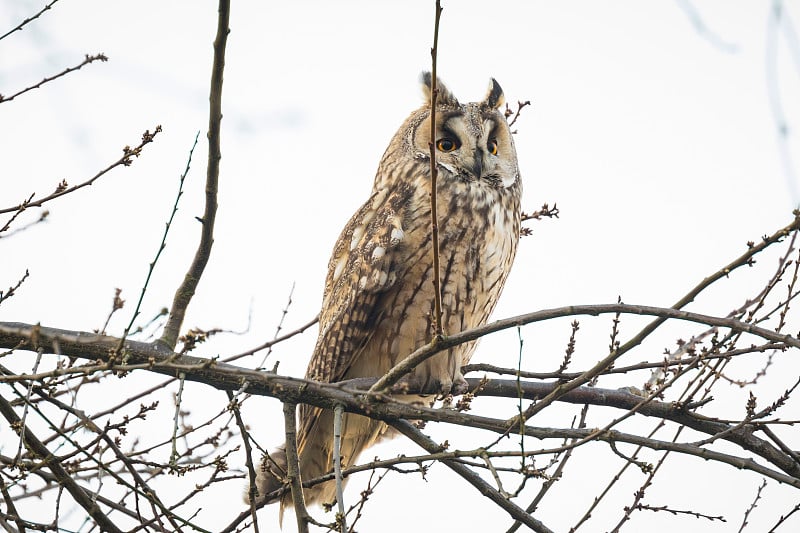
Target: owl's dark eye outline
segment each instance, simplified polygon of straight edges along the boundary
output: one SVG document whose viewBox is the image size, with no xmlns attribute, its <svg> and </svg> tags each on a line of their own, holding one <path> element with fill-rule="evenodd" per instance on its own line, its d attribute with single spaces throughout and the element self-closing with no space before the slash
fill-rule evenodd
<svg viewBox="0 0 800 533">
<path fill-rule="evenodd" d="M 446 137 L 437 140 L 436 146 L 438 150 L 446 153 L 454 151 L 460 147 L 459 141 Z"/>
<path fill-rule="evenodd" d="M 498 151 L 498 144 L 497 139 L 493 138 L 488 140 L 487 146 L 488 150 L 491 155 L 497 155 Z"/>
</svg>

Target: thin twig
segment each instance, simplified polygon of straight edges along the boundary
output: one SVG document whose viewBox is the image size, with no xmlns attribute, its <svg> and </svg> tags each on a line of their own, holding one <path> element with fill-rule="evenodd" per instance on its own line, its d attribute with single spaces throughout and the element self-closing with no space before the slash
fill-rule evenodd
<svg viewBox="0 0 800 533">
<path fill-rule="evenodd" d="M 576 448 L 572 447 L 565 452 L 563 456 L 551 477 L 543 483 L 539 491 L 531 502 L 524 511 L 530 514 L 534 513 L 545 496 L 552 486 L 561 478 L 566 465 Z M 577 425 L 578 428 L 584 428 L 589 405 L 585 404 L 581 411 L 580 419 Z M 513 533 L 519 529 L 521 522 L 515 521 L 505 533 Z M 573 443 L 578 442 L 574 438 Z"/>
<path fill-rule="evenodd" d="M 162 253 L 166 246 L 166 241 L 179 205 L 180 200 L 183 194 L 183 187 L 191 165 L 194 150 L 197 144 L 200 132 L 198 130 L 189 153 L 184 171 L 180 177 L 178 191 L 165 227 L 159 247 L 152 262 L 149 265 L 146 277 L 140 291 L 139 298 L 130 320 L 123 333 L 118 351 L 122 349 L 122 344 L 132 329 L 135 322 L 139 315 L 144 298 L 147 292 L 152 275 Z"/>
<path fill-rule="evenodd" d="M 787 519 L 791 517 L 794 514 L 800 511 L 800 503 L 797 503 L 788 513 L 781 515 L 775 524 L 767 533 L 775 533 L 781 525 L 785 523 Z"/>
<path fill-rule="evenodd" d="M 756 494 L 754 499 L 744 513 L 742 522 L 740 528 L 738 529 L 738 533 L 741 533 L 746 527 L 749 524 L 748 519 L 751 513 L 757 506 L 758 502 L 761 498 L 761 494 L 763 490 L 767 485 L 766 479 L 763 479 L 757 490 Z"/>
<path fill-rule="evenodd" d="M 0 94 L 0 103 L 10 102 L 19 96 L 35 89 L 39 88 L 43 85 L 80 69 L 86 65 L 98 61 L 105 62 L 109 60 L 104 54 L 100 53 L 99 54 L 93 55 L 86 54 L 84 60 L 76 66 L 70 67 L 59 73 L 53 76 L 44 78 L 44 79 L 36 84 L 21 90 L 7 97 Z"/>
<path fill-rule="evenodd" d="M 19 234 L 41 223 L 46 221 L 50 214 L 49 210 L 43 210 L 35 220 L 29 221 L 20 227 L 16 228 L 12 231 L 8 231 L 15 219 L 22 214 L 23 210 L 18 210 L 6 222 L 0 229 L 0 239 L 6 239 Z"/>
<path fill-rule="evenodd" d="M 431 251 L 433 262 L 434 308 L 434 336 L 433 343 L 443 336 L 441 292 L 440 279 L 439 230 L 437 208 L 437 185 L 438 171 L 436 157 L 436 106 L 438 95 L 437 62 L 439 26 L 442 9 L 440 0 L 436 0 L 433 45 L 431 52 L 432 62 L 430 108 L 430 138 L 429 143 L 431 183 L 430 199 L 431 213 Z"/>
<path fill-rule="evenodd" d="M 181 408 L 182 396 L 185 380 L 185 373 L 180 373 L 178 377 L 179 381 L 179 385 L 175 400 L 175 410 L 173 422 L 172 449 L 169 462 L 172 467 L 176 466 L 179 455 L 177 449 L 177 439 Z"/>
<path fill-rule="evenodd" d="M 16 292 L 22 285 L 30 275 L 27 268 L 24 275 L 19 279 L 15 285 L 11 286 L 4 292 L 0 290 L 0 303 L 14 296 Z"/>
<path fill-rule="evenodd" d="M 19 24 L 0 37 L 0 41 L 13 33 L 17 31 L 21 31 L 27 24 L 40 17 L 46 11 L 50 10 L 52 7 L 59 0 L 54 0 L 46 5 L 38 12 L 34 15 L 25 19 Z"/>
<path fill-rule="evenodd" d="M 264 343 L 256 347 L 232 356 L 222 359 L 225 362 L 230 362 L 253 354 L 264 349 L 268 349 L 275 345 L 304 332 L 318 322 L 319 318 L 318 316 L 294 330 L 279 337 L 276 337 L 272 340 Z"/>
<path fill-rule="evenodd" d="M 284 402 L 283 407 L 286 441 L 287 471 L 287 477 L 290 483 L 291 490 L 291 494 L 294 506 L 298 529 L 299 533 L 308 533 L 309 516 L 306 508 L 304 495 L 302 487 L 302 480 L 298 457 L 296 434 L 296 404 L 288 402 Z"/>
<path fill-rule="evenodd" d="M 30 405 L 31 394 L 33 389 L 34 382 L 30 381 L 27 388 L 21 419 L 21 425 L 24 426 L 27 422 L 28 409 Z M 19 461 L 22 455 L 23 447 L 27 447 L 24 439 L 25 433 L 20 431 L 19 435 L 20 437 L 17 451 L 15 461 Z M 37 354 L 34 366 L 33 373 L 37 373 L 39 365 L 40 365 L 43 353 L 43 348 L 40 346 L 37 350 Z"/>
<path fill-rule="evenodd" d="M 338 404 L 334 410 L 334 448 L 333 452 L 334 456 L 334 467 L 338 512 L 336 516 L 336 521 L 340 532 L 347 533 L 347 528 L 345 508 L 343 497 L 343 483 L 341 461 L 342 422 L 344 410 L 342 405 Z"/>
<path fill-rule="evenodd" d="M 258 491 L 256 483 L 256 473 L 252 458 L 252 447 L 251 449 L 249 434 L 240 413 L 239 404 L 231 391 L 226 391 L 229 401 L 229 407 L 233 413 L 245 447 L 246 463 L 248 474 L 248 499 L 254 531 L 255 533 L 259 533 L 259 529 L 256 510 L 256 503 L 258 495 Z"/>
<path fill-rule="evenodd" d="M 22 211 L 32 207 L 38 207 L 51 200 L 64 196 L 84 187 L 92 185 L 95 181 L 113 169 L 119 166 L 131 166 L 134 157 L 140 157 L 143 147 L 150 143 L 155 139 L 156 135 L 162 131 L 159 124 L 152 133 L 148 130 L 143 133 L 141 142 L 134 149 L 126 145 L 123 149 L 123 156 L 118 159 L 89 179 L 77 185 L 69 187 L 65 180 L 57 186 L 54 192 L 47 196 L 37 200 L 33 200 L 33 195 L 22 203 L 16 206 L 5 208 L 0 208 L 0 214 Z"/>
<path fill-rule="evenodd" d="M 275 334 L 269 347 L 258 366 L 258 368 L 264 368 L 267 359 L 272 352 L 272 347 L 279 337 L 279 334 L 283 327 L 284 320 L 285 320 L 292 302 L 292 298 L 296 284 L 293 282 L 289 293 L 288 300 L 282 311 L 281 317 L 276 327 Z"/>
</svg>

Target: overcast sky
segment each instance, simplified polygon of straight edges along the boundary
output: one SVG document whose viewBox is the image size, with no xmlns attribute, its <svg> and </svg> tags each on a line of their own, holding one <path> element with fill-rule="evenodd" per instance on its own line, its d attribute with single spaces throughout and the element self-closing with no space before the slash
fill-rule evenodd
<svg viewBox="0 0 800 533">
<path fill-rule="evenodd" d="M 461 101 L 480 100 L 491 76 L 499 81 L 509 102 L 530 100 L 515 128 L 527 212 L 557 202 L 561 218 L 537 222 L 523 242 L 495 318 L 561 305 L 617 301 L 669 307 L 696 283 L 745 251 L 745 244 L 788 224 L 799 201 L 800 142 L 794 132 L 800 121 L 800 49 L 788 19 L 776 25 L 767 1 L 551 2 L 445 0 L 440 32 L 439 75 Z M 0 318 L 85 331 L 102 326 L 117 286 L 132 307 L 162 235 L 195 134 L 201 132 L 177 217 L 141 312 L 145 320 L 169 304 L 197 245 L 205 175 L 208 80 L 217 10 L 214 2 L 62 0 L 36 22 L 0 42 L 0 94 L 9 95 L 102 51 L 108 58 L 0 106 L 0 209 L 52 191 L 60 180 L 80 183 L 119 157 L 123 146 L 138 144 L 142 132 L 161 124 L 163 131 L 130 168 L 117 169 L 91 187 L 48 205 L 48 221 L 0 242 L 0 287 L 11 285 L 29 268 L 30 276 L 19 295 L 0 306 Z M 409 112 L 423 103 L 417 76 L 430 65 L 433 1 L 234 2 L 226 61 L 219 212 L 212 259 L 187 316 L 186 326 L 245 330 L 247 334 L 217 339 L 202 355 L 238 353 L 271 337 L 294 284 L 293 300 L 284 327 L 289 331 L 313 318 L 319 309 L 328 256 L 342 226 L 367 196 L 383 149 Z M 387 531 L 377 513 L 399 496 L 433 525 L 470 531 L 503 529 L 506 517 L 438 466 L 427 482 L 390 475 L 361 529 Z M 526 369 L 556 368 L 570 330 L 566 321 L 524 330 Z M 698 301 L 691 309 L 722 316 L 755 292 L 771 271 L 743 274 Z M 259 398 L 248 401 L 249 422 L 260 443 L 270 447 L 280 441 L 280 403 Z M 741 492 L 699 507 L 711 513 L 747 508 L 761 479 L 717 467 L 720 483 L 741 483 Z M 267 364 L 280 360 L 280 373 L 302 376 L 315 336 L 313 331 L 278 348 Z M 518 335 L 513 330 L 484 341 L 473 361 L 516 365 Z M 588 325 L 577 364 L 587 368 L 607 344 L 607 320 Z M 44 1 L 0 0 L 0 34 L 40 9 Z M 798 501 L 796 493 L 771 484 L 779 504 L 751 517 L 757 532 Z M 681 519 L 638 513 L 629 530 L 665 531 Z M 559 531 L 573 524 L 575 517 L 547 504 L 538 518 Z M 557 495 L 575 498 L 582 513 L 597 487 L 588 482 Z M 685 478 L 662 479 L 665 501 L 682 501 Z M 693 331 L 657 336 L 655 354 Z M 410 443 L 392 443 L 374 453 L 419 453 Z M 187 393 L 201 410 L 209 390 L 198 385 Z M 589 528 L 597 532 L 612 527 L 619 512 Z M 208 527 L 229 522 L 229 514 L 211 513 Z M 112 320 L 110 331 L 118 334 L 130 318 Z M 800 21 L 800 5 L 788 2 L 787 14 Z M 619 510 L 642 480 L 638 478 L 620 499 Z M 733 391 L 738 414 L 748 392 Z M 698 493 L 687 493 L 685 507 L 697 504 Z M 623 327 L 631 335 L 640 322 L 630 319 Z M 788 139 L 778 136 L 781 120 L 788 124 Z M 261 512 L 266 524 L 275 520 L 272 508 Z M 226 494 L 232 506 L 241 505 L 238 495 Z M 796 377 L 797 361 L 785 370 Z M 19 224 L 39 216 L 33 210 Z M 226 400 L 218 393 L 214 410 Z"/>
</svg>

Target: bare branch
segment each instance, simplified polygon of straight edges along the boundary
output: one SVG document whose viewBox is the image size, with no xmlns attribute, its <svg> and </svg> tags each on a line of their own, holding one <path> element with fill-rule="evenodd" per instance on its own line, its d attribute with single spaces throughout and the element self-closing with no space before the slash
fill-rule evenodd
<svg viewBox="0 0 800 533">
<path fill-rule="evenodd" d="M 223 76 L 227 38 L 229 32 L 230 0 L 219 0 L 217 33 L 214 43 L 214 54 L 211 80 L 208 139 L 209 143 L 208 165 L 207 170 L 205 211 L 202 220 L 201 238 L 195 256 L 189 269 L 175 295 L 167 323 L 158 342 L 171 350 L 175 348 L 188 306 L 194 294 L 210 256 L 217 208 L 217 199 L 221 154 L 220 144 L 222 111 L 222 96 Z"/>
<path fill-rule="evenodd" d="M 347 533 L 347 526 L 345 508 L 343 497 L 343 483 L 341 461 L 342 421 L 344 410 L 342 405 L 338 404 L 334 409 L 334 430 L 333 434 L 334 442 L 334 470 L 336 486 L 336 494 L 338 509 L 336 520 L 337 526 L 342 533 Z"/>
<path fill-rule="evenodd" d="M 240 412 L 239 403 L 236 399 L 231 391 L 227 391 L 229 402 L 229 408 L 233 413 L 243 441 L 245 449 L 245 458 L 248 475 L 248 498 L 253 526 L 255 533 L 259 533 L 258 523 L 256 509 L 256 504 L 258 493 L 256 482 L 256 473 L 252 458 L 252 449 L 250 443 L 250 437 Z"/>
<path fill-rule="evenodd" d="M 294 506 L 298 529 L 299 533 L 309 533 L 308 524 L 310 520 L 305 504 L 304 494 L 302 488 L 302 480 L 298 457 L 296 434 L 296 404 L 287 402 L 283 406 L 286 440 L 287 470 L 287 477 L 290 483 L 292 500 Z"/>
<path fill-rule="evenodd" d="M 482 495 L 488 498 L 508 513 L 513 518 L 519 521 L 538 533 L 553 533 L 549 528 L 506 498 L 470 469 L 457 461 L 446 459 L 441 462 L 447 466 L 476 488 Z M 430 453 L 441 451 L 442 447 L 429 438 L 407 421 L 401 420 L 392 423 L 392 426 L 414 442 Z"/>
<path fill-rule="evenodd" d="M 180 175 L 178 191 L 169 217 L 166 223 L 160 244 L 153 260 L 149 265 L 148 272 L 141 288 L 139 298 L 130 320 L 123 333 L 118 350 L 122 348 L 122 343 L 131 331 L 138 316 L 153 273 L 161 255 L 166 246 L 166 240 L 177 212 L 180 200 L 183 194 L 183 189 L 184 183 L 190 169 L 193 153 L 196 147 L 199 136 L 199 130 L 196 135 L 188 156 L 184 172 Z"/>
<path fill-rule="evenodd" d="M 120 529 L 110 520 L 86 491 L 75 482 L 55 455 L 47 449 L 41 441 L 24 425 L 10 404 L 4 397 L 0 396 L 0 413 L 20 435 L 24 439 L 26 444 L 43 462 L 56 478 L 61 486 L 65 488 L 73 498 L 94 520 L 102 530 L 112 533 L 121 533 Z"/>
<path fill-rule="evenodd" d="M 34 15 L 25 19 L 19 24 L 1 36 L 0 35 L 0 40 L 4 39 L 13 33 L 17 31 L 21 31 L 25 26 L 34 20 L 38 18 L 47 11 L 51 9 L 54 4 L 58 2 L 58 0 L 53 0 L 48 4 L 47 4 L 38 12 Z"/>
<path fill-rule="evenodd" d="M 431 343 L 435 344 L 437 340 L 443 336 L 442 317 L 441 284 L 440 276 L 439 231 L 437 208 L 437 188 L 438 170 L 436 156 L 436 107 L 438 95 L 437 62 L 439 26 L 442 9 L 440 0 L 435 1 L 435 15 L 433 45 L 431 49 L 432 67 L 431 77 L 430 116 L 430 138 L 429 142 L 430 162 L 430 172 L 431 176 L 430 183 L 431 231 L 431 251 L 433 262 L 434 308 L 434 337 Z"/>
<path fill-rule="evenodd" d="M 36 84 L 21 90 L 7 97 L 0 94 L 0 103 L 10 102 L 19 96 L 35 89 L 39 88 L 43 85 L 78 70 L 87 65 L 96 61 L 106 62 L 108 59 L 104 54 L 100 53 L 93 55 L 86 54 L 84 60 L 76 66 L 70 67 L 59 73 L 53 76 L 44 78 L 44 79 Z"/>
<path fill-rule="evenodd" d="M 51 200 L 64 196 L 84 187 L 92 185 L 98 179 L 113 169 L 119 166 L 129 166 L 134 162 L 132 158 L 137 157 L 141 154 L 143 147 L 152 142 L 158 133 L 162 131 L 161 126 L 157 126 L 152 134 L 148 129 L 142 135 L 142 139 L 139 145 L 133 148 L 126 146 L 123 149 L 123 156 L 96 174 L 91 178 L 75 186 L 68 186 L 67 182 L 63 181 L 57 186 L 55 191 L 47 196 L 37 200 L 33 200 L 33 195 L 28 199 L 16 206 L 0 209 L 0 214 L 12 212 L 19 212 L 32 207 L 38 207 Z"/>
</svg>

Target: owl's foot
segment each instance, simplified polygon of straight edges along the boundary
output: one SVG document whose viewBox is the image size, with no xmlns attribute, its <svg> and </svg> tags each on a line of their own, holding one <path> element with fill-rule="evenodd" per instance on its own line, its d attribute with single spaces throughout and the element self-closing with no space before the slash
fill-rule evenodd
<svg viewBox="0 0 800 533">
<path fill-rule="evenodd" d="M 454 396 L 462 395 L 469 391 L 469 385 L 465 378 L 459 373 L 455 378 L 453 382 L 450 390 L 450 394 Z"/>
</svg>

